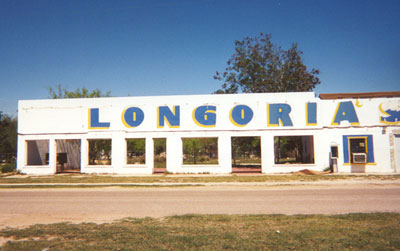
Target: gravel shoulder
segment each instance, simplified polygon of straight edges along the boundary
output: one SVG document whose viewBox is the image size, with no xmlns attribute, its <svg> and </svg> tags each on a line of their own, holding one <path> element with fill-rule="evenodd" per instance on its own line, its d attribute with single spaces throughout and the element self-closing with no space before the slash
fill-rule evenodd
<svg viewBox="0 0 400 251">
<path fill-rule="evenodd" d="M 267 187 L 286 186 L 294 188 L 298 186 L 336 186 L 334 187 L 353 185 L 400 185 L 400 179 L 365 179 L 352 178 L 348 179 L 325 180 L 307 181 L 302 180 L 288 181 L 272 181 L 258 182 L 254 181 L 250 182 L 153 182 L 149 183 L 143 182 L 123 182 L 91 183 L 65 183 L 61 182 L 53 183 L 0 183 L 0 188 L 4 189 L 11 188 L 45 188 L 49 187 L 60 188 L 68 187 L 73 188 L 75 187 L 80 188 L 113 187 L 186 187 L 191 186 L 214 187 Z"/>
</svg>

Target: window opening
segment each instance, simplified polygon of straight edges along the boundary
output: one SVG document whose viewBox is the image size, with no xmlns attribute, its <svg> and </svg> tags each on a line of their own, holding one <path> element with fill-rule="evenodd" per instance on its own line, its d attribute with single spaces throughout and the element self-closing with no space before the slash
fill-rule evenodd
<svg viewBox="0 0 400 251">
<path fill-rule="evenodd" d="M 340 157 L 338 155 L 338 146 L 331 146 L 331 158 L 336 158 Z"/>
<path fill-rule="evenodd" d="M 57 168 L 57 172 L 80 172 L 81 162 L 81 139 L 63 139 L 61 140 L 56 140 L 57 156 L 56 162 Z"/>
<path fill-rule="evenodd" d="M 274 139 L 275 164 L 314 164 L 314 151 L 313 136 L 275 136 Z"/>
<path fill-rule="evenodd" d="M 350 155 L 351 163 L 367 163 L 368 158 L 367 145 L 367 138 L 365 137 L 361 137 L 359 138 L 351 138 L 349 139 L 350 151 Z"/>
<path fill-rule="evenodd" d="M 231 137 L 232 161 L 232 173 L 261 173 L 261 148 L 260 141 L 261 143 L 260 137 Z"/>
<path fill-rule="evenodd" d="M 89 165 L 111 165 L 111 139 L 90 139 L 88 140 L 89 146 Z"/>
<path fill-rule="evenodd" d="M 154 167 L 153 172 L 156 173 L 165 173 L 166 171 L 166 157 L 167 159 L 166 150 L 166 138 L 155 138 L 154 140 L 153 138 L 154 146 Z"/>
<path fill-rule="evenodd" d="M 26 141 L 27 145 L 27 165 L 48 165 L 49 163 L 49 140 L 28 140 Z"/>
<path fill-rule="evenodd" d="M 144 137 L 139 139 L 126 139 L 127 147 L 127 164 L 132 164 L 136 165 L 145 164 L 145 141 Z"/>
<path fill-rule="evenodd" d="M 218 138 L 182 138 L 183 152 L 183 164 L 192 165 L 209 165 L 218 164 Z"/>
</svg>

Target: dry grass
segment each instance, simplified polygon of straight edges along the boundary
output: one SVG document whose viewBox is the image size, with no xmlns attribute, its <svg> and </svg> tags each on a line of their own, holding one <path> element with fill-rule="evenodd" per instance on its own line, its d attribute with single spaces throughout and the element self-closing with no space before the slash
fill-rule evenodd
<svg viewBox="0 0 400 251">
<path fill-rule="evenodd" d="M 64 223 L 45 225 L 37 225 L 24 229 L 8 229 L 0 231 L 0 237 L 11 239 L 1 249 L 6 250 L 42 250 L 46 248 L 50 250 L 192 250 L 338 250 L 400 250 L 400 214 L 384 213 L 375 213 L 373 214 L 356 214 L 329 216 L 314 215 L 304 216 L 262 215 L 243 216 L 213 215 L 189 215 L 169 217 L 160 219 L 148 218 L 128 218 L 115 223 L 98 225 L 92 223 L 74 224 Z"/>
<path fill-rule="evenodd" d="M 5 184 L 26 183 L 24 184 L 37 183 L 89 183 L 198 183 L 221 182 L 277 182 L 300 181 L 321 181 L 344 180 L 351 179 L 374 180 L 396 180 L 400 179 L 400 175 L 360 175 L 356 176 L 352 175 L 334 175 L 330 174 L 316 175 L 286 174 L 288 175 L 228 175 L 224 176 L 200 175 L 193 176 L 187 175 L 165 175 L 143 176 L 132 176 L 128 177 L 104 175 L 74 174 L 70 174 L 68 175 L 34 176 L 21 175 L 12 177 L 0 177 L 0 183 Z"/>
</svg>

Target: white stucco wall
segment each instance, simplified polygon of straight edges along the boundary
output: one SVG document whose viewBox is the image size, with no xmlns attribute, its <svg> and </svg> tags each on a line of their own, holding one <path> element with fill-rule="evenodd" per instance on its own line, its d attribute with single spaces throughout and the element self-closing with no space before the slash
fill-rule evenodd
<svg viewBox="0 0 400 251">
<path fill-rule="evenodd" d="M 81 173 L 152 174 L 153 170 L 153 138 L 167 138 L 167 170 L 172 173 L 230 173 L 232 169 L 231 156 L 231 137 L 248 136 L 259 136 L 261 139 L 262 173 L 279 173 L 297 171 L 303 169 L 323 170 L 329 166 L 330 145 L 334 144 L 339 147 L 338 172 L 353 172 L 357 167 L 344 163 L 343 152 L 343 135 L 373 135 L 373 152 L 375 161 L 364 166 L 365 172 L 392 173 L 400 169 L 390 156 L 395 147 L 390 144 L 390 137 L 400 126 L 399 122 L 389 123 L 381 121 L 381 117 L 389 117 L 384 111 L 400 107 L 400 98 L 349 99 L 319 100 L 313 92 L 300 93 L 248 94 L 220 95 L 202 95 L 139 97 L 51 100 L 24 100 L 19 102 L 18 115 L 18 156 L 17 169 L 24 173 L 35 174 L 52 174 L 56 172 L 56 139 L 81 139 Z M 302 136 L 309 135 L 314 136 L 314 164 L 285 164 L 278 165 L 274 163 L 274 136 Z M 218 137 L 218 165 L 182 165 L 182 141 L 182 137 Z M 88 166 L 88 139 L 112 139 L 112 161 L 110 166 Z M 41 166 L 28 166 L 26 160 L 27 151 L 26 140 L 49 140 L 49 164 Z M 142 165 L 126 165 L 126 138 L 146 138 L 146 163 Z M 289 116 L 293 125 L 289 126 L 272 126 L 268 124 L 268 104 L 288 104 L 291 109 Z M 167 124 L 162 128 L 157 127 L 157 110 L 158 106 L 180 106 L 180 127 L 171 129 Z M 216 122 L 214 127 L 201 127 L 193 120 L 193 110 L 199 106 L 215 106 Z M 247 125 L 241 127 L 232 123 L 229 115 L 232 108 L 237 105 L 247 105 L 253 112 L 253 117 Z M 123 111 L 130 107 L 139 107 L 144 113 L 143 122 L 136 127 L 128 128 L 122 120 Z M 344 119 L 337 125 L 333 123 L 338 106 L 346 102 L 354 109 L 358 122 L 353 124 Z M 89 110 L 93 108 L 97 108 L 99 112 L 98 122 L 110 122 L 109 129 L 89 129 Z M 306 103 L 317 103 L 316 125 L 308 125 L 306 119 Z"/>
</svg>

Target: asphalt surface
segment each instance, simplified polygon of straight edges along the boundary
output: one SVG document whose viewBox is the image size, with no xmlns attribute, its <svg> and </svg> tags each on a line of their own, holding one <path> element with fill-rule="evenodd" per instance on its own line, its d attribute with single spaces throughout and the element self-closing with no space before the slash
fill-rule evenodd
<svg viewBox="0 0 400 251">
<path fill-rule="evenodd" d="M 70 222 L 94 222 L 98 223 L 109 222 L 126 217 L 160 217 L 193 213 L 201 214 L 339 214 L 357 212 L 400 212 L 400 185 L 367 185 L 323 186 L 319 185 L 270 187 L 250 186 L 223 186 L 164 188 L 121 188 L 117 187 L 103 188 L 27 189 L 0 189 L 0 228 L 11 227 L 18 227 L 41 223 Z"/>
</svg>

